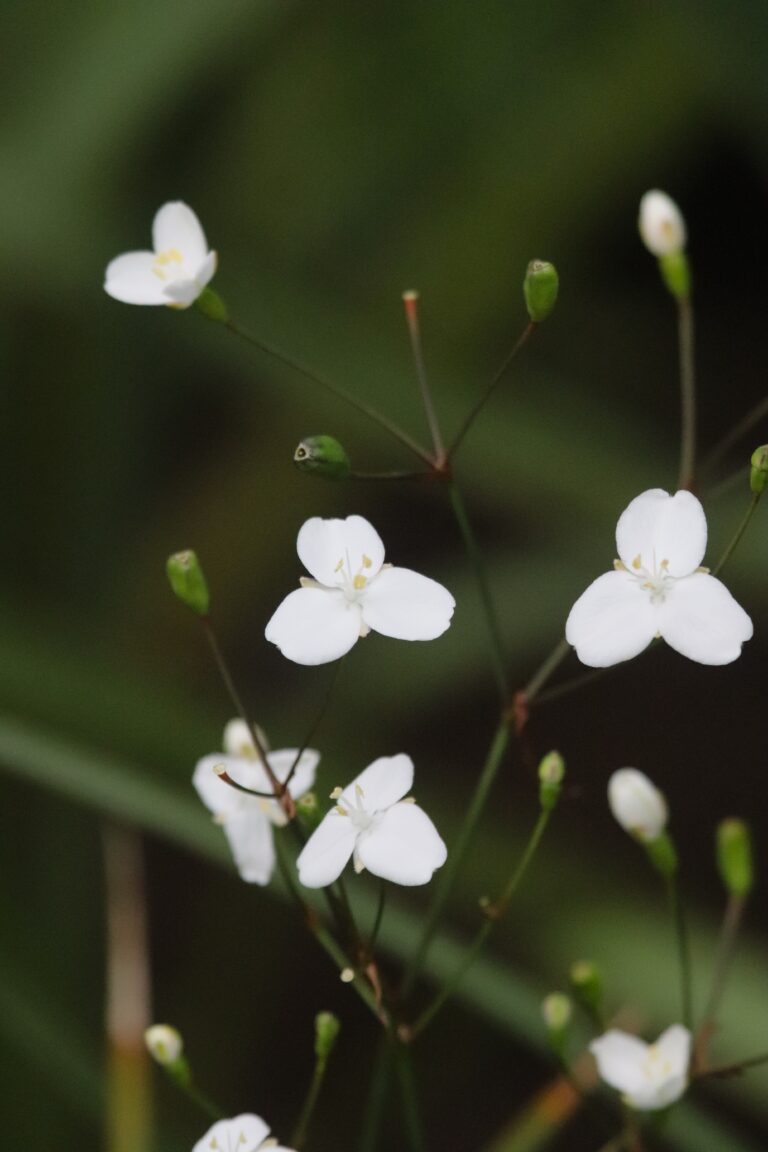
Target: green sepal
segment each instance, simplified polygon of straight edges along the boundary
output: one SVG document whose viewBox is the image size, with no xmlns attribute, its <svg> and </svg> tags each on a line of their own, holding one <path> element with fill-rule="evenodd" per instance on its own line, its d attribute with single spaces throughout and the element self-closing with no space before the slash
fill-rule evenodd
<svg viewBox="0 0 768 1152">
<path fill-rule="evenodd" d="M 691 281 L 690 264 L 684 252 L 675 252 L 659 257 L 659 267 L 663 281 L 670 292 L 677 300 L 685 299 L 690 295 L 691 287 Z"/>
<path fill-rule="evenodd" d="M 672 840 L 666 832 L 662 832 L 657 838 L 642 843 L 648 856 L 655 869 L 666 878 L 670 878 L 676 873 L 678 865 L 678 858 L 676 849 Z"/>
<path fill-rule="evenodd" d="M 229 320 L 229 315 L 227 307 L 222 298 L 213 290 L 209 287 L 205 287 L 195 301 L 197 309 L 207 318 L 212 321 L 226 324 Z"/>
</svg>

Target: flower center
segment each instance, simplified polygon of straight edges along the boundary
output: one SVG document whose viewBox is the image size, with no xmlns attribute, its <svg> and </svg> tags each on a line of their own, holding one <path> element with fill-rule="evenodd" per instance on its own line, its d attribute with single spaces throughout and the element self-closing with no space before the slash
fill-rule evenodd
<svg viewBox="0 0 768 1152">
<path fill-rule="evenodd" d="M 669 559 L 663 559 L 657 565 L 654 551 L 651 566 L 643 565 L 643 557 L 639 552 L 632 562 L 631 568 L 627 568 L 620 560 L 615 561 L 614 567 L 618 571 L 625 571 L 638 582 L 641 588 L 649 593 L 653 604 L 662 604 L 676 579 L 669 572 Z"/>
<path fill-rule="evenodd" d="M 354 785 L 354 798 L 353 803 L 346 797 L 343 804 L 338 802 L 335 810 L 339 815 L 348 817 L 358 832 L 366 831 L 372 823 L 376 814 L 368 812 L 364 806 L 364 791 L 358 783 Z M 332 799 L 339 801 L 342 796 L 342 790 L 337 787 L 331 795 Z"/>
<path fill-rule="evenodd" d="M 160 253 L 156 254 L 153 266 L 153 272 L 161 281 L 167 281 L 176 279 L 181 275 L 184 258 L 183 254 L 176 248 L 170 248 Z"/>
<path fill-rule="evenodd" d="M 365 589 L 371 577 L 364 574 L 371 569 L 373 562 L 367 555 L 362 554 L 360 565 L 355 571 L 351 562 L 349 553 L 347 551 L 344 557 L 340 558 L 334 570 L 338 577 L 337 586 L 341 588 L 348 601 L 355 602 L 360 599 L 360 595 Z"/>
<path fill-rule="evenodd" d="M 653 1083 L 660 1082 L 668 1078 L 672 1073 L 672 1068 L 671 1061 L 667 1058 L 663 1057 L 655 1045 L 651 1045 L 648 1049 L 647 1053 L 641 1067 L 643 1074 L 648 1081 Z"/>
</svg>

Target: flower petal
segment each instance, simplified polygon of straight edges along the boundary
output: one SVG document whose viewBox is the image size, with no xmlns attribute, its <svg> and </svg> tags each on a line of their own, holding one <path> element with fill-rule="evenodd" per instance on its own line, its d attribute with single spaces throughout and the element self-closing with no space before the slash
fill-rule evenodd
<svg viewBox="0 0 768 1152">
<path fill-rule="evenodd" d="M 236 1148 L 240 1152 L 255 1152 L 269 1135 L 270 1129 L 261 1118 L 253 1114 L 242 1114 L 234 1118 L 217 1121 L 195 1145 L 192 1152 L 209 1152 L 212 1147 L 224 1150 Z"/>
<path fill-rule="evenodd" d="M 308 888 L 318 888 L 327 886 L 336 880 L 353 854 L 358 833 L 350 818 L 333 810 L 328 813 L 307 842 L 296 860 L 300 882 Z"/>
<path fill-rule="evenodd" d="M 196 268 L 190 264 L 188 277 L 181 277 L 171 280 L 164 285 L 163 292 L 167 303 L 178 308 L 185 308 L 193 304 L 215 273 L 217 265 L 217 256 L 216 252 L 210 252 L 201 265 Z"/>
<path fill-rule="evenodd" d="M 403 640 L 429 640 L 437 638 L 449 628 L 455 605 L 455 599 L 442 585 L 431 579 L 405 568 L 394 567 L 382 570 L 366 589 L 361 600 L 364 621 L 370 628 L 383 635 Z"/>
<path fill-rule="evenodd" d="M 724 665 L 740 657 L 742 643 L 750 639 L 753 633 L 752 620 L 719 580 L 705 573 L 694 573 L 688 577 L 673 584 L 658 610 L 658 629 L 665 641 L 682 655 L 706 665 Z"/>
<path fill-rule="evenodd" d="M 201 225 L 194 211 L 181 201 L 167 202 L 156 213 L 153 223 L 153 241 L 154 251 L 158 254 L 175 249 L 183 256 L 185 265 L 189 267 L 192 277 L 207 258 L 208 252 L 208 245 Z"/>
<path fill-rule="evenodd" d="M 378 534 L 371 524 L 361 516 L 352 515 L 344 519 L 324 519 L 315 517 L 305 522 L 298 534 L 297 543 L 298 554 L 305 567 L 318 582 L 326 586 L 334 587 L 359 574 L 370 580 L 379 572 L 384 560 L 384 546 Z"/>
<path fill-rule="evenodd" d="M 617 1029 L 611 1029 L 590 1043 L 589 1048 L 596 1060 L 600 1077 L 608 1084 L 620 1092 L 629 1094 L 642 1091 L 647 1088 L 647 1079 L 643 1072 L 643 1065 L 648 1056 L 649 1046 L 636 1037 Z"/>
<path fill-rule="evenodd" d="M 372 814 L 386 810 L 409 793 L 413 784 L 414 766 L 410 756 L 401 753 L 391 757 L 380 757 L 364 769 L 352 783 L 345 788 L 342 794 L 342 801 L 354 805 L 356 801 L 357 788 L 362 792 L 362 805 L 367 812 Z"/>
<path fill-rule="evenodd" d="M 656 1042 L 655 1047 L 664 1061 L 668 1062 L 673 1072 L 685 1076 L 687 1075 L 689 1065 L 692 1039 L 690 1031 L 682 1025 L 677 1024 L 666 1029 Z"/>
<path fill-rule="evenodd" d="M 244 881 L 264 886 L 269 883 L 274 869 L 275 857 L 272 824 L 267 813 L 267 807 L 276 802 L 254 798 L 235 812 L 226 816 L 223 826 L 238 872 Z"/>
<path fill-rule="evenodd" d="M 220 754 L 212 754 L 204 757 L 197 763 L 193 775 L 192 782 L 201 800 L 210 811 L 220 816 L 236 811 L 241 805 L 242 794 L 225 783 L 215 771 L 216 767 L 223 765 L 229 775 L 241 782 L 237 775 L 237 766 L 243 763 L 236 758 Z"/>
<path fill-rule="evenodd" d="M 668 561 L 668 574 L 678 577 L 688 576 L 701 564 L 706 549 L 707 535 L 706 518 L 701 504 L 691 492 L 679 491 L 673 496 L 660 489 L 651 489 L 636 497 L 623 512 L 617 524 L 616 541 L 619 557 L 628 569 L 632 570 L 636 559 L 640 557 L 639 566 L 651 572 L 658 571 L 663 561 Z"/>
<path fill-rule="evenodd" d="M 288 789 L 292 797 L 296 799 L 309 790 L 314 784 L 317 765 L 320 759 L 320 754 L 312 749 L 305 749 L 302 753 L 301 757 L 292 776 Z M 279 781 L 284 782 L 292 768 L 299 749 L 283 749 L 268 754 L 269 764 Z"/>
<path fill-rule="evenodd" d="M 359 637 L 362 615 L 358 605 L 347 601 L 341 591 L 311 587 L 298 589 L 286 597 L 268 622 L 265 632 L 266 639 L 276 645 L 287 658 L 304 665 L 317 665 L 338 659 L 353 647 Z"/>
<path fill-rule="evenodd" d="M 574 646 L 581 662 L 591 667 L 607 667 L 632 658 L 644 650 L 656 634 L 658 627 L 656 611 L 646 590 L 642 589 L 638 581 L 622 572 L 610 572 L 596 579 L 574 604 L 567 619 L 565 633 L 567 641 Z"/>
<path fill-rule="evenodd" d="M 357 857 L 372 874 L 402 885 L 412 886 L 428 883 L 436 869 L 442 866 L 447 856 L 447 850 L 433 823 L 423 810 L 413 803 L 397 803 L 380 816 L 368 831 L 362 834 L 357 845 Z"/>
<path fill-rule="evenodd" d="M 147 251 L 136 251 L 123 254 L 112 260 L 106 268 L 104 289 L 111 297 L 125 303 L 143 305 L 167 305 L 168 301 L 163 291 L 163 283 L 154 272 L 155 254 Z"/>
</svg>

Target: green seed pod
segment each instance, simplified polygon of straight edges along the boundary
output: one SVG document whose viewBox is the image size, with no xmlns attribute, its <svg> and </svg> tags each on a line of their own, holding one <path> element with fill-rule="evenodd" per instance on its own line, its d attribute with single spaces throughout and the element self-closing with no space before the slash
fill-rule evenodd
<svg viewBox="0 0 768 1152">
<path fill-rule="evenodd" d="M 301 471 L 331 480 L 344 480 L 350 473 L 350 461 L 342 445 L 333 437 L 326 434 L 304 438 L 295 450 L 294 463 Z"/>
<path fill-rule="evenodd" d="M 752 492 L 756 495 L 762 494 L 768 482 L 768 445 L 762 445 L 755 450 L 751 457 L 751 462 L 750 485 Z"/>
<path fill-rule="evenodd" d="M 691 286 L 690 266 L 687 257 L 684 252 L 678 251 L 659 256 L 659 267 L 664 283 L 672 295 L 678 300 L 687 298 L 690 294 Z"/>
<path fill-rule="evenodd" d="M 229 315 L 227 307 L 222 298 L 213 290 L 209 287 L 205 287 L 197 298 L 195 302 L 198 309 L 206 318 L 219 323 L 227 323 L 229 319 Z"/>
<path fill-rule="evenodd" d="M 540 794 L 540 803 L 543 811 L 551 811 L 558 801 L 565 773 L 565 764 L 561 755 L 556 751 L 552 751 L 543 758 L 539 766 Z"/>
<path fill-rule="evenodd" d="M 577 1000 L 590 1012 L 599 1012 L 601 1008 L 603 995 L 603 981 L 601 972 L 592 961 L 577 961 L 571 966 L 570 973 L 571 988 Z"/>
<path fill-rule="evenodd" d="M 728 892 L 737 897 L 744 898 L 749 894 L 753 884 L 753 868 L 751 838 L 749 826 L 743 821 L 735 818 L 729 818 L 722 821 L 717 828 L 717 863 L 722 880 Z"/>
<path fill-rule="evenodd" d="M 325 1011 L 319 1013 L 315 1018 L 315 1052 L 318 1062 L 325 1062 L 333 1049 L 340 1029 L 340 1021 L 333 1013 Z"/>
<path fill-rule="evenodd" d="M 167 573 L 173 591 L 179 599 L 198 615 L 207 616 L 209 611 L 209 592 L 204 574 L 194 551 L 186 550 L 169 556 L 166 567 Z"/>
<path fill-rule="evenodd" d="M 557 300 L 559 285 L 559 278 L 556 268 L 548 261 L 534 260 L 529 263 L 523 285 L 525 301 L 529 316 L 532 322 L 538 323 L 547 318 L 553 309 Z"/>
</svg>

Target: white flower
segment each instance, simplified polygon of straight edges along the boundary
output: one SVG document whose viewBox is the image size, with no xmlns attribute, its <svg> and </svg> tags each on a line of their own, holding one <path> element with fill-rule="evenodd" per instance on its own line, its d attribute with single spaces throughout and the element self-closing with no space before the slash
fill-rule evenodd
<svg viewBox="0 0 768 1152">
<path fill-rule="evenodd" d="M 674 1025 L 665 1031 L 653 1045 L 648 1045 L 636 1037 L 619 1030 L 611 1029 L 588 1046 L 596 1059 L 600 1076 L 606 1083 L 620 1092 L 628 1105 L 638 1110 L 647 1111 L 664 1108 L 681 1098 L 687 1086 L 691 1043 L 691 1033 L 682 1025 Z"/>
<path fill-rule="evenodd" d="M 304 665 L 316 665 L 340 658 L 371 630 L 396 639 L 429 640 L 439 637 L 449 626 L 456 602 L 444 586 L 411 570 L 384 564 L 384 545 L 368 520 L 354 514 L 344 520 L 313 518 L 304 523 L 297 536 L 297 553 L 313 579 L 301 578 L 301 588 L 287 595 L 268 622 L 265 637 L 277 646 L 287 658 Z"/>
<path fill-rule="evenodd" d="M 642 842 L 653 842 L 661 835 L 667 823 L 668 813 L 666 801 L 663 795 L 645 774 L 633 768 L 624 768 L 614 772 L 609 780 L 608 787 L 609 805 L 614 816 L 623 829 Z"/>
<path fill-rule="evenodd" d="M 414 768 L 411 759 L 405 753 L 390 757 L 382 757 L 373 762 L 344 790 L 337 789 L 332 795 L 337 802 L 309 839 L 297 860 L 300 881 L 308 888 L 317 888 L 329 885 L 337 879 L 350 859 L 354 858 L 354 869 L 359 872 L 366 868 L 375 875 L 402 885 L 412 886 L 427 883 L 436 869 L 442 866 L 447 856 L 446 848 L 431 820 L 412 800 L 402 800 L 411 790 Z"/>
<path fill-rule="evenodd" d="M 183 1042 L 180 1033 L 173 1026 L 162 1024 L 155 1024 L 146 1029 L 144 1036 L 145 1043 L 148 1051 L 155 1061 L 162 1066 L 167 1067 L 177 1063 L 183 1053 Z"/>
<path fill-rule="evenodd" d="M 229 776 L 239 784 L 252 790 L 270 793 L 272 789 L 269 779 L 243 721 L 235 720 L 227 725 L 224 736 L 225 755 L 213 754 L 206 756 L 198 762 L 193 775 L 193 783 L 201 799 L 224 829 L 238 870 L 243 880 L 264 886 L 269 883 L 275 862 L 272 825 L 282 826 L 286 819 L 281 805 L 274 799 L 247 795 L 223 781 L 216 772 L 216 768 L 224 768 Z M 288 786 L 289 793 L 295 800 L 312 787 L 320 757 L 317 751 L 305 749 Z M 299 749 L 285 749 L 266 754 L 270 767 L 279 781 L 285 782 Z"/>
<path fill-rule="evenodd" d="M 267 1144 L 270 1128 L 260 1117 L 253 1114 L 242 1114 L 234 1118 L 217 1121 L 195 1145 L 192 1152 L 256 1152 L 267 1147 L 273 1152 L 292 1152 L 291 1149 L 271 1143 Z"/>
<path fill-rule="evenodd" d="M 209 250 L 203 230 L 195 213 L 183 202 L 177 201 L 164 204 L 156 214 L 153 223 L 153 251 L 132 251 L 116 257 L 107 266 L 104 287 L 109 296 L 126 303 L 144 305 L 166 305 L 178 308 L 187 308 L 196 300 L 216 272 L 217 254 Z"/>
<path fill-rule="evenodd" d="M 666 193 L 658 190 L 652 190 L 645 193 L 641 200 L 638 225 L 642 241 L 652 254 L 659 257 L 680 253 L 684 249 L 687 237 L 685 221 L 677 205 Z"/>
<path fill-rule="evenodd" d="M 604 668 L 638 655 L 657 635 L 686 657 L 707 665 L 724 665 L 739 658 L 742 643 L 753 635 L 752 621 L 720 581 L 699 566 L 704 556 L 707 538 L 706 518 L 699 500 L 688 491 L 679 491 L 673 496 L 660 489 L 650 489 L 633 500 L 619 518 L 616 531 L 616 542 L 620 560 L 615 561 L 615 570 L 596 579 L 575 603 L 566 622 L 566 638 L 585 665 Z"/>
</svg>

